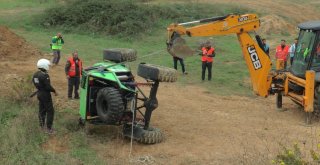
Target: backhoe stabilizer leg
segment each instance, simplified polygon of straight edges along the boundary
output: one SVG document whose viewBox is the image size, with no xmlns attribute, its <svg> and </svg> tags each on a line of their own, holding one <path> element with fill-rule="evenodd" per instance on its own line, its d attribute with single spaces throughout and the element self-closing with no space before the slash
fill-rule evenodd
<svg viewBox="0 0 320 165">
<path fill-rule="evenodd" d="M 304 111 L 307 112 L 313 112 L 314 108 L 314 90 L 315 90 L 314 86 L 315 76 L 315 72 L 313 70 L 309 70 L 307 71 L 306 72 L 306 83 L 305 87 L 304 104 Z"/>
</svg>

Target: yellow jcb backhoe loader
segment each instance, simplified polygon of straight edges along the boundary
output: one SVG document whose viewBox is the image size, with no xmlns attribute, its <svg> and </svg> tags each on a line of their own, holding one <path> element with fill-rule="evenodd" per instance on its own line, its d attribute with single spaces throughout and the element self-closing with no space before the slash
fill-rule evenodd
<svg viewBox="0 0 320 165">
<path fill-rule="evenodd" d="M 298 25 L 300 31 L 299 36 L 299 40 L 294 57 L 293 64 L 289 69 L 272 70 L 272 63 L 269 56 L 262 50 L 262 42 L 259 36 L 255 32 L 260 26 L 260 20 L 256 14 L 246 14 L 242 15 L 230 14 L 231 15 L 210 18 L 189 22 L 176 24 L 174 23 L 167 27 L 168 35 L 167 45 L 169 53 L 178 56 L 186 56 L 190 48 L 185 45 L 185 41 L 180 36 L 185 35 L 190 37 L 201 36 L 210 36 L 221 35 L 236 34 L 240 43 L 245 60 L 250 73 L 253 90 L 257 95 L 265 97 L 269 95 L 277 95 L 277 107 L 282 109 L 282 96 L 286 96 L 296 103 L 302 106 L 306 114 L 306 122 L 310 123 L 313 112 L 320 113 L 320 36 L 320 21 L 316 21 L 306 22 Z M 250 36 L 254 33 L 255 37 Z M 189 26 L 195 24 L 195 26 Z"/>
</svg>

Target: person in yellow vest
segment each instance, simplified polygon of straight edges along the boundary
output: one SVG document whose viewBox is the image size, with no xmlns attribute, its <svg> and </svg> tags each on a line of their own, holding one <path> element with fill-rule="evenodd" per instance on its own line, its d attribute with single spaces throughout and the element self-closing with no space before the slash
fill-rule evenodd
<svg viewBox="0 0 320 165">
<path fill-rule="evenodd" d="M 80 78 L 82 74 L 82 62 L 78 56 L 78 52 L 76 51 L 74 51 L 71 58 L 70 56 L 68 59 L 65 68 L 65 73 L 68 80 L 68 98 L 71 99 L 72 99 L 72 94 L 74 91 L 74 99 L 79 99 L 79 95 L 78 91 L 80 83 Z"/>
<path fill-rule="evenodd" d="M 212 69 L 213 57 L 215 57 L 215 49 L 212 47 L 210 42 L 208 40 L 204 45 L 204 47 L 202 47 L 202 55 L 201 53 L 202 57 L 201 59 L 202 63 L 202 80 L 203 82 L 205 80 L 205 76 L 206 68 L 208 68 L 208 80 L 211 81 L 212 75 Z"/>
<path fill-rule="evenodd" d="M 52 62 L 54 65 L 58 65 L 58 64 L 60 60 L 61 54 L 61 50 L 64 43 L 64 41 L 62 37 L 61 33 L 58 33 L 56 36 L 52 37 L 51 49 L 53 50 L 53 54 L 54 58 L 53 58 Z"/>
</svg>

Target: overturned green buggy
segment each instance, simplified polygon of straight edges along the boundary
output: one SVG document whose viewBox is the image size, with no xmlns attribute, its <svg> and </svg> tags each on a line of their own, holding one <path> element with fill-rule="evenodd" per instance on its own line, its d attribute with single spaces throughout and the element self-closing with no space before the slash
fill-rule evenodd
<svg viewBox="0 0 320 165">
<path fill-rule="evenodd" d="M 123 127 L 123 135 L 126 137 L 132 138 L 142 143 L 151 144 L 158 143 L 164 140 L 164 135 L 161 130 L 150 126 L 150 122 L 152 111 L 158 107 L 157 92 L 160 82 L 175 82 L 177 79 L 177 72 L 173 69 L 155 65 L 143 63 L 140 63 L 137 70 L 137 75 L 145 79 L 146 81 L 142 83 L 136 82 L 135 78 L 130 69 L 124 62 L 133 61 L 137 58 L 137 52 L 132 49 L 107 49 L 103 51 L 103 62 L 97 63 L 90 67 L 83 70 L 80 87 L 80 115 L 79 124 L 84 125 L 88 122 L 91 124 L 100 125 L 117 125 Z M 151 87 L 149 96 L 145 95 L 140 87 L 141 85 Z"/>
</svg>

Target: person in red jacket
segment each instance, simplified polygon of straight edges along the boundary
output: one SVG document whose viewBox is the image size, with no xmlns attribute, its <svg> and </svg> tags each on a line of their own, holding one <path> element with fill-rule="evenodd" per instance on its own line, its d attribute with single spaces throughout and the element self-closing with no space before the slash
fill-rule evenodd
<svg viewBox="0 0 320 165">
<path fill-rule="evenodd" d="M 79 95 L 78 91 L 80 83 L 80 78 L 82 74 L 82 62 L 78 56 L 78 52 L 76 51 L 74 51 L 71 58 L 70 56 L 66 63 L 65 70 L 66 76 L 68 80 L 68 98 L 71 99 L 72 99 L 73 87 L 74 89 L 74 97 L 75 99 L 79 99 Z"/>
<path fill-rule="evenodd" d="M 286 45 L 286 41 L 282 39 L 281 42 L 281 44 L 276 47 L 276 54 L 275 56 L 276 60 L 281 59 L 279 60 L 283 60 L 284 64 L 284 69 L 286 68 L 287 64 L 287 57 L 289 53 L 289 47 L 290 46 Z"/>
<path fill-rule="evenodd" d="M 208 68 L 208 80 L 211 81 L 212 75 L 212 70 L 213 58 L 215 55 L 215 49 L 212 47 L 210 42 L 206 42 L 202 48 L 202 55 L 201 53 L 202 57 L 201 59 L 202 63 L 202 81 L 206 80 L 205 79 L 205 76 L 206 68 Z"/>
</svg>

